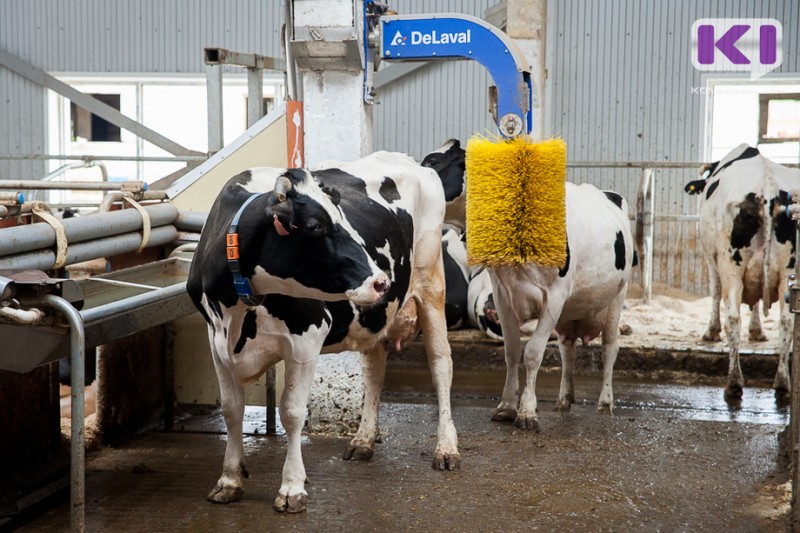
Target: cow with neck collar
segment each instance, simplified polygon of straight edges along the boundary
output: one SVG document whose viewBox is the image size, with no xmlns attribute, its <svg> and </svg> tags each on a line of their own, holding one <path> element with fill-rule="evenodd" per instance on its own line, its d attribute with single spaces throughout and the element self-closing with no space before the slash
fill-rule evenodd
<svg viewBox="0 0 800 533">
<path fill-rule="evenodd" d="M 567 260 L 562 268 L 544 267 L 531 263 L 520 266 L 501 266 L 489 268 L 494 301 L 502 329 L 507 372 L 502 398 L 493 416 L 493 420 L 514 421 L 516 427 L 538 430 L 537 400 L 535 392 L 536 379 L 548 340 L 553 330 L 557 331 L 562 364 L 561 384 L 555 410 L 568 411 L 574 401 L 573 368 L 577 340 L 585 344 L 602 334 L 603 379 L 597 412 L 612 414 L 613 408 L 612 374 L 618 350 L 619 319 L 635 259 L 627 203 L 618 193 L 601 191 L 589 184 L 577 185 L 567 182 L 566 190 Z M 459 216 L 465 203 L 465 152 L 457 141 L 450 140 L 441 148 L 424 159 L 423 164 L 436 170 L 444 184 L 444 190 L 460 191 L 460 197 L 448 198 L 452 216 Z M 520 328 L 536 325 L 523 351 L 527 377 L 520 395 L 518 371 L 522 351 Z"/>
<path fill-rule="evenodd" d="M 361 352 L 365 392 L 360 427 L 345 451 L 345 459 L 370 459 L 378 434 L 378 409 L 386 362 L 386 346 L 392 343 L 392 324 L 404 305 L 415 305 L 439 402 L 438 438 L 433 461 L 434 469 L 454 469 L 460 461 L 449 399 L 452 367 L 444 313 L 445 293 L 441 247 L 441 225 L 445 209 L 442 188 L 434 172 L 418 165 L 405 154 L 378 152 L 363 159 L 313 171 L 279 168 L 253 168 L 229 180 L 216 200 L 203 229 L 187 283 L 188 293 L 207 322 L 212 354 L 220 386 L 222 409 L 228 432 L 222 475 L 207 498 L 214 503 L 229 503 L 243 495 L 242 479 L 246 476 L 242 436 L 245 387 L 282 359 L 285 363 L 285 386 L 279 408 L 288 441 L 282 482 L 273 506 L 278 511 L 299 512 L 307 509 L 306 474 L 300 446 L 307 402 L 318 354 L 351 350 Z"/>
</svg>

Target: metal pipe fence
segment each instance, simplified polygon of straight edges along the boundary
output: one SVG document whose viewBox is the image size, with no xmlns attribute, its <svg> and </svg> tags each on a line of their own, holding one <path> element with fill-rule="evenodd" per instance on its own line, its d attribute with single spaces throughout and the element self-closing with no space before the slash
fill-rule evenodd
<svg viewBox="0 0 800 533">
<path fill-rule="evenodd" d="M 202 162 L 208 159 L 208 155 L 187 155 L 165 156 L 123 156 L 101 155 L 62 155 L 56 154 L 0 154 L 0 160 L 35 160 L 39 161 L 44 160 L 70 160 L 90 162 L 95 161 L 125 161 L 158 162 Z"/>
</svg>

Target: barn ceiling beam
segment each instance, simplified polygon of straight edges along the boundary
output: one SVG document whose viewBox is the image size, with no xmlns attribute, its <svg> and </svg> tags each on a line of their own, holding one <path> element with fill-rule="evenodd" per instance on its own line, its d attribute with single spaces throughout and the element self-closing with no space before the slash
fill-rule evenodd
<svg viewBox="0 0 800 533">
<path fill-rule="evenodd" d="M 173 155 L 185 156 L 192 155 L 206 155 L 202 153 L 191 150 L 167 138 L 138 122 L 124 115 L 117 110 L 61 81 L 42 70 L 3 50 L 0 50 L 0 64 L 19 75 L 41 86 L 57 92 L 79 106 L 113 124 L 132 132 L 136 135 Z"/>
</svg>

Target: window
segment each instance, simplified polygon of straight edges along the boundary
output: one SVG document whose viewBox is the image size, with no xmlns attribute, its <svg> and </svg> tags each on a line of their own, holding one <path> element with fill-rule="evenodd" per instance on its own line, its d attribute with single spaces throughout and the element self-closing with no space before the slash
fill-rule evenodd
<svg viewBox="0 0 800 533">
<path fill-rule="evenodd" d="M 71 136 L 73 141 L 77 141 L 80 137 L 91 142 L 121 142 L 121 135 L 119 127 L 71 102 L 70 110 L 72 131 Z M 89 94 L 102 102 L 119 111 L 121 102 L 120 94 Z"/>
<path fill-rule="evenodd" d="M 784 93 L 780 94 L 759 94 L 759 143 L 776 143 L 800 140 L 800 93 Z"/>
</svg>

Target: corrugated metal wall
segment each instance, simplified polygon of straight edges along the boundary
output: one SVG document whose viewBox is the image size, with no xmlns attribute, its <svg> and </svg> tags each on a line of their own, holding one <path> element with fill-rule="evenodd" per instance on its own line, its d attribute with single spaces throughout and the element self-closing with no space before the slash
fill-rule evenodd
<svg viewBox="0 0 800 533">
<path fill-rule="evenodd" d="M 213 46 L 280 57 L 280 0 L 2 0 L 0 22 L 0 48 L 50 73 L 146 73 L 167 74 L 204 73 L 203 47 Z M 45 90 L 0 67 L 0 154 L 18 153 L 22 154 L 47 153 L 46 141 Z M 35 179 L 45 175 L 47 161 L 24 162 L 0 160 L 0 178 Z"/>
<path fill-rule="evenodd" d="M 3 16 L 0 20 L 0 47 L 46 71 L 93 73 L 204 73 L 203 47 L 215 46 L 279 57 L 280 1 L 246 0 L 3 0 Z"/>
<path fill-rule="evenodd" d="M 665 2 L 658 0 L 559 0 L 548 2 L 548 66 L 550 83 L 547 105 L 552 115 L 548 117 L 550 131 L 567 139 L 570 161 L 697 161 L 701 156 L 706 95 L 693 93 L 692 88 L 702 86 L 701 73 L 691 66 L 691 26 L 697 18 L 748 17 L 771 17 L 783 22 L 784 64 L 775 72 L 800 73 L 800 3 L 792 1 L 710 1 L 680 0 Z M 707 294 L 707 282 L 694 222 L 660 221 L 656 225 L 654 280 L 700 294 Z M 657 170 L 656 175 L 656 213 L 663 215 L 696 214 L 696 199 L 683 193 L 683 185 L 697 175 L 694 169 L 680 170 Z M 639 170 L 570 169 L 568 179 L 577 182 L 589 182 L 621 192 L 633 206 L 640 178 Z"/>
</svg>

